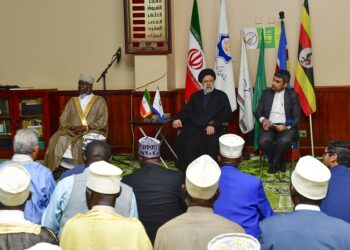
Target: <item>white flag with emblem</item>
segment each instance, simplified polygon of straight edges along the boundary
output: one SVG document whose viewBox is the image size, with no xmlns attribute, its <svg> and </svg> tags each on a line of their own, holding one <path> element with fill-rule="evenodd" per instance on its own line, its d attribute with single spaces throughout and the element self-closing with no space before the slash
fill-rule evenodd
<svg viewBox="0 0 350 250">
<path fill-rule="evenodd" d="M 217 48 L 217 55 L 214 69 L 216 74 L 215 88 L 221 90 L 226 93 L 230 102 L 231 110 L 234 111 L 237 107 L 235 89 L 232 62 L 231 45 L 229 37 L 227 24 L 226 13 L 225 0 L 221 0 L 221 3 L 219 19 L 219 26 Z"/>
<path fill-rule="evenodd" d="M 159 87 L 157 86 L 156 92 L 153 103 L 152 109 L 154 113 L 158 116 L 159 120 L 163 121 L 164 119 L 164 115 L 162 103 L 160 95 Z"/>
<path fill-rule="evenodd" d="M 237 100 L 239 107 L 239 126 L 242 132 L 245 134 L 254 129 L 254 119 L 252 109 L 252 103 L 253 91 L 250 80 L 249 75 L 249 71 L 247 59 L 246 48 L 246 44 L 244 38 L 244 34 L 242 31 L 241 36 L 241 49 L 240 72 L 238 89 Z"/>
</svg>

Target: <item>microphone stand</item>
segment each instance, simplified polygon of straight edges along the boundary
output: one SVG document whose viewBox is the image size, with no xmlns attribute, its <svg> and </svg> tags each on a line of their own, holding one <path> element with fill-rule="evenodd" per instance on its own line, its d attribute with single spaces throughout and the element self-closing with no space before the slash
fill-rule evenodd
<svg viewBox="0 0 350 250">
<path fill-rule="evenodd" d="M 121 56 L 121 49 L 119 46 L 119 48 L 115 55 L 114 54 L 111 61 L 108 65 L 103 71 L 99 77 L 96 82 L 99 82 L 103 77 L 103 85 L 104 95 L 103 93 L 105 100 L 106 98 L 107 93 L 106 88 L 106 74 L 107 74 L 109 69 L 117 59 L 117 64 L 119 63 Z"/>
</svg>

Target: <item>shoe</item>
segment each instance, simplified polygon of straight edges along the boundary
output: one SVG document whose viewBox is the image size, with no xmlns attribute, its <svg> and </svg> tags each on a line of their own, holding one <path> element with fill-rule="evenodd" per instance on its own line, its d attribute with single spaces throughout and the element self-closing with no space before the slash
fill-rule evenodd
<svg viewBox="0 0 350 250">
<path fill-rule="evenodd" d="M 277 173 L 278 171 L 276 167 L 273 167 L 269 166 L 268 173 L 271 174 Z"/>
<path fill-rule="evenodd" d="M 280 162 L 279 168 L 280 172 L 285 173 L 287 169 L 286 168 L 286 162 L 284 161 L 282 162 Z"/>
</svg>

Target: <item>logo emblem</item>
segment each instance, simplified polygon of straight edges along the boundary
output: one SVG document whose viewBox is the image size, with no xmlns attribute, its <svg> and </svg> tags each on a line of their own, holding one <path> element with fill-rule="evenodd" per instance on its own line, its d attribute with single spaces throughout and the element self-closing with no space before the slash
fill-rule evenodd
<svg viewBox="0 0 350 250">
<path fill-rule="evenodd" d="M 305 68 L 311 68 L 313 66 L 312 61 L 312 49 L 310 48 L 305 48 L 300 52 L 299 57 L 299 61 L 301 65 Z"/>
<path fill-rule="evenodd" d="M 189 67 L 195 70 L 198 70 L 202 68 L 203 66 L 203 56 L 200 50 L 196 49 L 190 49 L 188 55 L 188 63 Z"/>
<path fill-rule="evenodd" d="M 231 45 L 228 34 L 220 34 L 219 40 L 217 45 L 218 53 L 218 57 L 222 58 L 226 63 L 232 62 L 230 61 L 232 60 L 231 53 Z"/>
</svg>

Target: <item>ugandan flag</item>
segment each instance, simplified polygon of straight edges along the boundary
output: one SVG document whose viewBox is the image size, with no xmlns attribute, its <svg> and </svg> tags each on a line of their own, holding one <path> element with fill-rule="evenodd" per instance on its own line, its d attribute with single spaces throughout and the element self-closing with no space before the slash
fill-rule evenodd
<svg viewBox="0 0 350 250">
<path fill-rule="evenodd" d="M 316 101 L 314 87 L 313 65 L 312 56 L 311 28 L 310 21 L 309 11 L 308 0 L 305 0 L 303 5 L 301 21 L 299 40 L 298 57 L 296 68 L 296 73 L 294 86 L 294 90 L 299 94 L 299 98 L 300 104 L 306 116 L 310 115 L 316 111 Z"/>
</svg>

